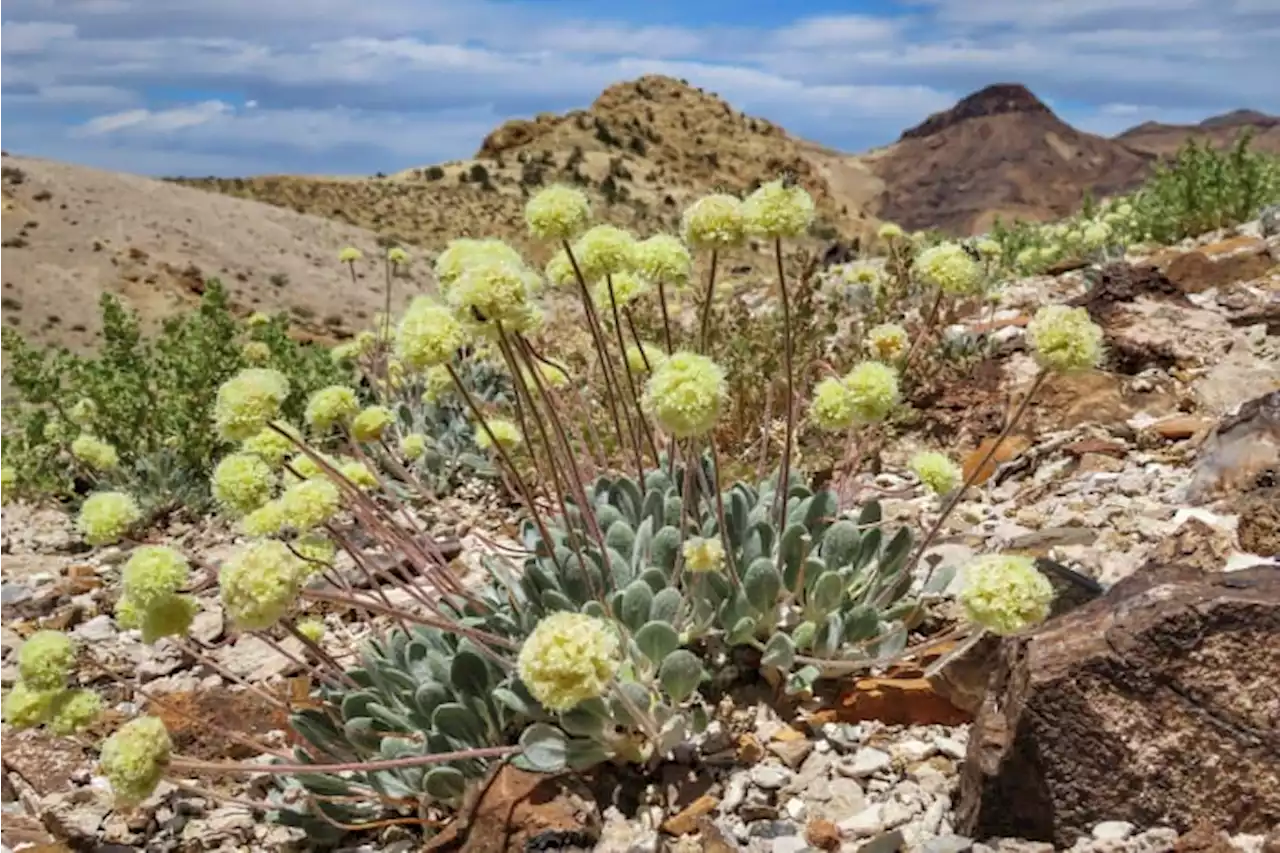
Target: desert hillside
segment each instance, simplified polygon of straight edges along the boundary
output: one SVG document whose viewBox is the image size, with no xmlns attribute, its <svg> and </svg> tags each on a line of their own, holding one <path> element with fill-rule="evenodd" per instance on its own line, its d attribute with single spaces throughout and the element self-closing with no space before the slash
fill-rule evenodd
<svg viewBox="0 0 1280 853">
<path fill-rule="evenodd" d="M 456 236 L 499 236 L 524 244 L 523 206 L 530 195 L 549 183 L 570 182 L 587 192 L 601 218 L 644 234 L 676 228 L 682 209 L 696 197 L 713 191 L 744 192 L 787 171 L 813 194 L 819 210 L 813 243 L 866 232 L 870 224 L 864 213 L 865 201 L 875 195 L 875 177 L 841 156 L 794 137 L 768 120 L 743 114 L 718 97 L 670 77 L 648 76 L 608 87 L 588 109 L 508 121 L 487 136 L 472 159 L 412 169 L 387 177 L 364 179 L 324 179 L 288 176 L 223 179 L 181 179 L 181 183 L 344 221 L 435 250 Z"/>
<path fill-rule="evenodd" d="M 1240 109 L 1206 119 L 1196 124 L 1180 125 L 1146 122 L 1117 135 L 1115 139 L 1134 149 L 1165 157 L 1173 155 L 1188 138 L 1208 142 L 1216 148 L 1225 148 L 1233 144 L 1242 132 L 1248 129 L 1253 133 L 1251 144 L 1252 149 L 1280 155 L 1280 117 L 1268 115 L 1254 110 Z"/>
<path fill-rule="evenodd" d="M 871 210 L 880 218 L 895 221 L 910 229 L 937 228 L 950 233 L 971 234 L 988 229 L 995 217 L 1042 221 L 1065 215 L 1077 208 L 1086 189 L 1101 197 L 1131 189 L 1147 175 L 1154 157 L 1113 140 L 1079 131 L 1059 119 L 1045 104 L 1021 85 L 1001 84 L 982 89 L 903 133 L 896 143 L 861 156 L 861 161 L 884 185 Z"/>
<path fill-rule="evenodd" d="M 98 331 L 98 299 L 103 292 L 118 294 L 152 324 L 196 302 L 207 278 L 221 279 L 241 312 L 288 310 L 301 334 L 337 338 L 361 328 L 383 304 L 383 273 L 374 259 L 382 256 L 375 233 L 354 226 L 253 201 L 216 195 L 148 178 L 27 157 L 3 157 L 3 321 L 35 340 L 81 348 L 91 345 Z M 356 265 L 357 284 L 337 261 L 339 250 L 349 245 L 362 249 L 367 259 Z M 426 266 L 406 272 L 397 302 L 430 281 Z"/>
</svg>

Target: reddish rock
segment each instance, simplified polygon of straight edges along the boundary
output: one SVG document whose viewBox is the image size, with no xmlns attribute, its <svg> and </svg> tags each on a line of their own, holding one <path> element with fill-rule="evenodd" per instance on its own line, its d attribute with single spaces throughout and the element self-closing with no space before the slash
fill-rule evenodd
<svg viewBox="0 0 1280 853">
<path fill-rule="evenodd" d="M 1083 457 L 1089 454 L 1097 454 L 1108 455 L 1121 460 L 1128 454 L 1128 446 L 1121 442 L 1109 441 L 1102 439 L 1087 439 L 1067 445 L 1062 448 L 1064 452 L 1077 457 Z"/>
<path fill-rule="evenodd" d="M 823 819 L 815 819 L 810 821 L 806 828 L 805 839 L 812 846 L 824 850 L 837 850 L 841 844 L 841 839 L 839 831 L 835 824 L 829 820 Z"/>
<path fill-rule="evenodd" d="M 840 697 L 839 719 L 846 722 L 869 720 L 901 725 L 958 725 L 971 719 L 971 715 L 953 704 L 935 688 L 926 678 L 861 678 Z"/>
<path fill-rule="evenodd" d="M 1152 425 L 1151 430 L 1162 438 L 1176 441 L 1189 439 L 1205 431 L 1213 426 L 1213 419 L 1189 415 L 1166 417 Z"/>
<path fill-rule="evenodd" d="M 673 836 L 680 836 L 695 833 L 699 828 L 699 818 L 713 812 L 719 804 L 719 799 L 709 794 L 701 796 L 677 814 L 663 823 L 661 828 L 663 832 Z"/>
<path fill-rule="evenodd" d="M 1165 265 L 1165 275 L 1184 293 L 1199 293 L 1212 288 L 1220 288 L 1234 283 L 1254 280 L 1266 274 L 1275 264 L 1269 253 L 1266 242 L 1260 239 L 1240 237 L 1209 245 L 1196 250 L 1179 254 Z"/>
<path fill-rule="evenodd" d="M 974 485 L 985 483 L 995 472 L 998 466 L 1013 459 L 1030 447 L 1031 443 L 1027 438 L 1017 435 L 1006 436 L 997 446 L 996 437 L 990 437 L 983 440 L 976 449 L 966 456 L 962 464 L 963 473 L 967 481 L 972 476 Z"/>
<path fill-rule="evenodd" d="M 1184 832 L 1201 823 L 1233 833 L 1267 833 L 1280 819 L 1280 695 L 1275 678 L 1280 669 L 1280 570 L 1269 567 L 1213 576 L 1178 565 L 1144 569 L 1113 587 L 1104 597 L 1053 620 L 1027 636 L 1003 640 L 987 697 L 973 725 L 959 795 L 957 830 L 972 837 L 1016 837 L 1069 847 L 1102 820 L 1126 820 L 1140 827 L 1167 825 Z"/>
</svg>

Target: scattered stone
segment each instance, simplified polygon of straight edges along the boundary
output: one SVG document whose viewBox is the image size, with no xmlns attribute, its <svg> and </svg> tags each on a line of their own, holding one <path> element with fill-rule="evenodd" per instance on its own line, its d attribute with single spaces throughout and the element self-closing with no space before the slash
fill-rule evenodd
<svg viewBox="0 0 1280 853">
<path fill-rule="evenodd" d="M 866 806 L 866 797 L 861 786 L 853 779 L 842 777 L 833 778 L 827 785 L 823 800 L 815 803 L 813 808 L 816 815 L 837 823 L 863 810 Z"/>
<path fill-rule="evenodd" d="M 962 760 L 966 752 L 966 746 L 957 739 L 956 738 L 939 738 L 934 741 L 934 745 L 938 752 L 947 757 L 956 760 Z"/>
<path fill-rule="evenodd" d="M 663 832 L 675 836 L 690 834 L 697 830 L 699 818 L 715 811 L 720 801 L 715 797 L 708 794 L 700 797 L 683 809 L 676 815 L 664 822 L 661 828 Z"/>
<path fill-rule="evenodd" d="M 1248 281 L 1262 277 L 1274 264 L 1265 241 L 1257 238 L 1238 237 L 1204 246 L 1197 250 L 1176 255 L 1164 268 L 1167 276 L 1182 293 L 1193 294 L 1235 283 Z"/>
<path fill-rule="evenodd" d="M 889 768 L 892 764 L 892 758 L 888 753 L 872 747 L 863 747 L 853 756 L 852 760 L 840 767 L 841 772 L 853 778 L 862 778 L 870 776 Z"/>
<path fill-rule="evenodd" d="M 839 822 L 838 827 L 842 834 L 851 835 L 855 837 L 865 837 L 874 835 L 882 830 L 885 826 L 883 816 L 884 805 L 880 802 L 871 805 L 854 815 Z"/>
<path fill-rule="evenodd" d="M 858 853 L 896 853 L 907 848 L 903 832 L 896 829 L 879 835 L 858 848 Z"/>
<path fill-rule="evenodd" d="M 971 715 L 958 708 L 937 692 L 927 678 L 865 678 L 857 680 L 852 687 L 840 700 L 840 717 L 847 721 L 873 720 L 887 724 L 910 725 L 959 725 L 970 721 Z"/>
<path fill-rule="evenodd" d="M 1264 831 L 1280 818 L 1280 770 L 1264 736 L 1278 710 L 1262 697 L 1261 681 L 1280 669 L 1280 569 L 1261 569 L 1207 576 L 1190 569 L 1150 567 L 1116 585 L 1100 600 L 1053 620 L 1027 636 L 1005 641 L 992 682 L 994 688 L 975 719 L 960 788 L 958 828 L 967 835 L 1019 837 L 1069 846 L 1104 818 L 1166 824 L 1183 829 L 1202 819 L 1238 832 Z"/>
<path fill-rule="evenodd" d="M 1280 389 L 1245 402 L 1236 414 L 1223 420 L 1206 443 L 1196 466 L 1188 496 L 1193 503 L 1202 503 L 1220 492 L 1237 492 L 1248 489 L 1265 473 L 1280 470 Z"/>
<path fill-rule="evenodd" d="M 791 779 L 792 774 L 787 768 L 771 763 L 766 763 L 755 766 L 751 772 L 751 781 L 758 787 L 764 790 L 776 790 L 782 787 Z"/>
<path fill-rule="evenodd" d="M 768 751 L 774 754 L 786 765 L 793 770 L 798 769 L 813 750 L 814 746 L 812 741 L 802 739 L 800 740 L 791 740 L 775 741 L 769 744 Z"/>
<path fill-rule="evenodd" d="M 805 832 L 805 838 L 811 846 L 829 851 L 836 850 L 840 845 L 840 834 L 836 824 L 829 820 L 822 818 L 810 820 Z"/>
<path fill-rule="evenodd" d="M 1121 841 L 1131 836 L 1135 828 L 1133 824 L 1126 821 L 1105 821 L 1096 825 L 1092 831 L 1093 838 L 1100 841 Z"/>
<path fill-rule="evenodd" d="M 966 853 L 973 848 L 973 840 L 959 835 L 949 834 L 936 836 L 923 841 L 919 853 Z"/>
<path fill-rule="evenodd" d="M 90 643 L 103 643 L 112 640 L 118 633 L 111 617 L 105 614 L 100 614 L 75 627 L 71 633 L 83 641 Z"/>
</svg>

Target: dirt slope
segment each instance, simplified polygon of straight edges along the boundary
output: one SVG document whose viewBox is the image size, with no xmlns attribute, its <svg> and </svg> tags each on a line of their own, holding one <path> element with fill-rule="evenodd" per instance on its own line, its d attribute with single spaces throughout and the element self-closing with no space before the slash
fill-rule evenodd
<svg viewBox="0 0 1280 853">
<path fill-rule="evenodd" d="M 197 301 L 207 278 L 216 276 L 228 287 L 239 310 L 289 310 L 303 335 L 335 338 L 363 328 L 383 304 L 382 253 L 372 232 L 327 219 L 141 177 L 26 157 L 3 157 L 3 321 L 35 340 L 83 348 L 92 344 L 98 331 L 98 300 L 103 291 L 119 294 L 151 324 Z M 429 284 L 429 267 L 420 263 L 397 288 L 400 301 Z M 367 259 L 357 265 L 358 281 L 353 285 L 348 268 L 337 263 L 338 252 L 349 244 L 363 250 Z"/>
<path fill-rule="evenodd" d="M 1280 155 L 1280 118 L 1252 110 L 1240 109 L 1209 118 L 1197 124 L 1179 125 L 1146 122 L 1117 135 L 1115 139 L 1132 148 L 1163 157 L 1171 156 L 1189 139 L 1208 142 L 1216 148 L 1226 148 L 1232 145 L 1246 128 L 1253 131 L 1251 149 Z"/>
<path fill-rule="evenodd" d="M 817 245 L 839 233 L 849 237 L 875 226 L 862 214 L 875 176 L 841 163 L 848 158 L 793 137 L 771 122 L 739 112 L 717 96 L 669 77 L 648 76 L 608 87 L 588 109 L 507 122 L 486 137 L 474 158 L 410 170 L 388 177 L 364 179 L 321 179 L 281 176 L 240 179 L 182 179 L 181 183 L 334 218 L 436 249 L 453 237 L 491 235 L 508 239 L 528 250 L 522 211 L 528 196 L 550 182 L 572 182 L 587 192 L 600 219 L 636 229 L 642 235 L 676 228 L 681 210 L 696 197 L 715 190 L 744 192 L 789 170 L 815 197 L 819 214 L 812 242 Z"/>
<path fill-rule="evenodd" d="M 1001 84 L 982 89 L 903 133 L 898 142 L 858 158 L 885 185 L 873 208 L 875 215 L 913 229 L 937 227 L 949 233 L 968 234 L 986 230 L 995 217 L 1045 220 L 1068 214 L 1079 205 L 1086 188 L 1101 196 L 1135 187 L 1148 172 L 1153 155 L 1138 152 L 1118 142 L 1076 130 L 1058 118 L 1048 107 L 1021 85 Z"/>
</svg>

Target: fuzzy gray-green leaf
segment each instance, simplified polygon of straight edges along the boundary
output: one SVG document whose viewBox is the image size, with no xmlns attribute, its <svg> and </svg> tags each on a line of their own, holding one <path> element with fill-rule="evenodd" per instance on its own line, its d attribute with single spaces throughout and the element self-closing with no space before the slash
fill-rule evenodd
<svg viewBox="0 0 1280 853">
<path fill-rule="evenodd" d="M 833 569 L 839 569 L 852 564 L 856 556 L 861 535 L 857 523 L 848 519 L 839 519 L 826 530 L 822 540 L 821 553 L 826 564 Z"/>
<path fill-rule="evenodd" d="M 463 705 L 456 703 L 446 703 L 437 707 L 432 715 L 432 725 L 435 730 L 459 741 L 478 745 L 484 738 L 484 732 L 480 720 Z"/>
<path fill-rule="evenodd" d="M 679 649 L 664 660 L 659 671 L 659 679 L 665 693 L 678 703 L 686 700 L 696 690 L 704 675 L 701 660 L 689 650 Z"/>
<path fill-rule="evenodd" d="M 782 632 L 776 632 L 770 639 L 764 649 L 761 660 L 762 663 L 785 671 L 790 669 L 793 665 L 795 660 L 795 646 L 790 636 Z"/>
<path fill-rule="evenodd" d="M 520 737 L 519 743 L 523 751 L 513 760 L 517 765 L 534 772 L 547 773 L 559 772 L 565 768 L 567 759 L 567 738 L 561 730 L 543 723 L 536 723 L 526 728 Z"/>
<path fill-rule="evenodd" d="M 795 590 L 799 579 L 800 569 L 804 556 L 806 538 L 808 533 L 805 527 L 801 524 L 791 524 L 782 535 L 780 545 L 787 589 Z"/>
<path fill-rule="evenodd" d="M 807 603 L 810 610 L 817 616 L 823 616 L 837 609 L 840 605 L 844 592 L 844 580 L 838 572 L 829 570 L 824 572 L 817 578 L 809 589 Z"/>
<path fill-rule="evenodd" d="M 673 587 L 667 587 L 655 593 L 649 615 L 650 621 L 659 621 L 674 624 L 678 620 L 683 602 L 683 596 L 679 590 Z"/>
<path fill-rule="evenodd" d="M 426 774 L 423 785 L 425 792 L 437 801 L 448 802 L 462 796 L 466 788 L 466 779 L 460 771 L 452 767 L 446 766 L 437 766 L 429 770 Z"/>
<path fill-rule="evenodd" d="M 743 589 L 751 605 L 758 613 L 771 613 L 776 605 L 784 581 L 769 558 L 760 558 L 753 562 L 747 569 L 742 578 Z"/>
<path fill-rule="evenodd" d="M 635 641 L 640 650 L 653 664 L 658 665 L 669 655 L 679 648 L 679 637 L 674 627 L 666 622 L 660 621 L 650 621 L 638 630 L 635 635 Z"/>
<path fill-rule="evenodd" d="M 943 593 L 948 589 L 955 578 L 957 571 L 956 565 L 947 565 L 934 569 L 923 589 L 926 594 L 938 595 Z"/>
<path fill-rule="evenodd" d="M 483 658 L 478 654 L 466 649 L 461 649 L 455 654 L 450 669 L 451 683 L 454 688 L 468 695 L 479 697 L 488 695 L 490 689 L 488 668 Z"/>
<path fill-rule="evenodd" d="M 845 615 L 844 640 L 851 643 L 868 639 L 874 636 L 879 629 L 879 612 L 874 606 L 866 604 L 860 604 L 849 610 Z"/>
<path fill-rule="evenodd" d="M 635 580 L 624 591 L 620 616 L 624 624 L 632 631 L 638 631 L 648 621 L 655 591 L 643 580 Z"/>
<path fill-rule="evenodd" d="M 674 570 L 680 547 L 680 533 L 677 527 L 671 526 L 665 526 L 658 530 L 654 535 L 651 545 L 650 561 L 654 565 L 666 571 L 668 575 Z"/>
<path fill-rule="evenodd" d="M 606 532 L 606 545 L 624 555 L 632 555 L 636 538 L 635 533 L 629 521 L 620 520 L 613 523 Z"/>
</svg>

